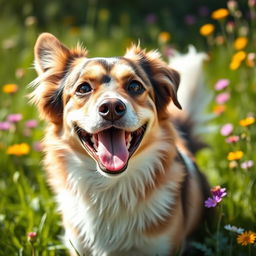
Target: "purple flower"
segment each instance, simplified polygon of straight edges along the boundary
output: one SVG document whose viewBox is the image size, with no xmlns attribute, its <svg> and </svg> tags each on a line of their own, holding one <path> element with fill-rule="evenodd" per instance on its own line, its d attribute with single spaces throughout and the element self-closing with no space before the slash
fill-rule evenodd
<svg viewBox="0 0 256 256">
<path fill-rule="evenodd" d="M 221 188 L 220 186 L 216 186 L 211 189 L 212 197 L 209 197 L 204 203 L 205 207 L 209 208 L 214 207 L 219 203 L 221 202 L 223 197 L 227 195 L 226 190 L 226 188 Z"/>
<path fill-rule="evenodd" d="M 204 203 L 205 207 L 210 208 L 215 207 L 217 205 L 217 201 L 213 198 L 211 198 L 209 197 Z"/>
<path fill-rule="evenodd" d="M 223 104 L 227 102 L 230 98 L 230 93 L 226 92 L 225 92 L 218 94 L 216 97 L 216 102 L 219 104 Z"/>
<path fill-rule="evenodd" d="M 18 114 L 11 114 L 7 116 L 7 119 L 8 121 L 13 123 L 18 122 L 22 119 L 22 114 L 16 113 Z"/>
<path fill-rule="evenodd" d="M 223 89 L 227 87 L 230 83 L 231 82 L 227 79 L 221 79 L 217 81 L 215 85 L 215 90 L 217 90 L 218 91 Z"/>
<path fill-rule="evenodd" d="M 226 190 L 226 188 L 222 188 L 219 186 L 217 186 L 211 189 L 211 190 L 213 197 L 215 197 L 217 201 L 220 200 L 220 202 L 222 198 L 227 195 Z"/>
<path fill-rule="evenodd" d="M 4 130 L 5 131 L 10 130 L 11 126 L 11 123 L 6 121 L 2 122 L 0 122 L 0 130 Z"/>
<path fill-rule="evenodd" d="M 194 15 L 191 15 L 189 14 L 185 16 L 184 19 L 185 24 L 190 25 L 194 25 L 196 21 L 196 19 Z"/>
<path fill-rule="evenodd" d="M 246 161 L 242 163 L 241 164 L 241 168 L 244 169 L 248 169 L 252 167 L 253 167 L 254 163 L 252 160 L 247 160 L 249 161 Z"/>
<path fill-rule="evenodd" d="M 28 128 L 33 128 L 37 127 L 38 123 L 37 120 L 28 120 L 27 122 L 26 120 L 25 126 Z"/>
<path fill-rule="evenodd" d="M 233 125 L 229 123 L 226 124 L 221 127 L 221 128 L 220 132 L 222 136 L 226 136 L 230 135 L 233 131 Z"/>
</svg>

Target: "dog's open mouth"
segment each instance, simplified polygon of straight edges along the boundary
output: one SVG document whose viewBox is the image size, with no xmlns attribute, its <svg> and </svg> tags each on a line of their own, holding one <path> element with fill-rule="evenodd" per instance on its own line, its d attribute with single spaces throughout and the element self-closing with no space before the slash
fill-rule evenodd
<svg viewBox="0 0 256 256">
<path fill-rule="evenodd" d="M 124 171 L 127 167 L 129 159 L 136 150 L 140 144 L 143 138 L 147 125 L 145 124 L 135 131 L 134 132 L 130 132 L 120 129 L 113 127 L 106 129 L 94 134 L 87 133 L 87 132 L 79 127 L 75 128 L 78 135 L 81 141 L 88 153 L 92 155 L 96 160 L 101 170 L 107 173 L 114 174 L 118 174 Z"/>
</svg>

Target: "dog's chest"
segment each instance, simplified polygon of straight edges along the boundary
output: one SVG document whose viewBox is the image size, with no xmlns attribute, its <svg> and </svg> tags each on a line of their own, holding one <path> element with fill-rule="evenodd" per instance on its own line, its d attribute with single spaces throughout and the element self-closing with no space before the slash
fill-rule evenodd
<svg viewBox="0 0 256 256">
<path fill-rule="evenodd" d="M 59 195 L 58 199 L 60 207 L 65 219 L 77 229 L 77 233 L 75 236 L 66 228 L 67 235 L 72 237 L 66 237 L 67 240 L 75 239 L 74 245 L 76 243 L 79 250 L 89 249 L 93 255 L 114 255 L 118 252 L 132 251 L 135 256 L 136 252 L 141 253 L 137 255 L 156 255 L 162 250 L 162 255 L 166 255 L 170 248 L 170 238 L 167 234 L 153 239 L 144 234 L 147 224 L 158 220 L 159 216 L 163 216 L 170 210 L 161 205 L 157 206 L 156 201 L 164 198 L 168 196 L 170 201 L 170 195 L 166 190 L 156 196 L 150 203 L 143 205 L 138 205 L 131 210 L 124 206 L 123 202 L 117 200 L 113 200 L 114 194 L 110 195 L 97 203 L 95 198 L 86 199 L 80 196 L 76 196 L 68 191 L 63 192 L 63 195 Z"/>
</svg>

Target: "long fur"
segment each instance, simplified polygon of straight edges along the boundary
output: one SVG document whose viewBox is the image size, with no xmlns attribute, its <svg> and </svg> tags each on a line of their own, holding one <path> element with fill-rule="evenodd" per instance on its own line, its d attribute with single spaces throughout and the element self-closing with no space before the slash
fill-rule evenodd
<svg viewBox="0 0 256 256">
<path fill-rule="evenodd" d="M 193 163 L 193 156 L 186 146 L 186 144 L 174 126 L 168 108 L 172 101 L 176 107 L 181 108 L 177 95 L 179 84 L 179 74 L 160 59 L 159 53 L 155 51 L 147 52 L 133 45 L 122 58 L 88 58 L 86 51 L 79 48 L 70 50 L 62 44 L 52 34 L 44 33 L 38 38 L 35 48 L 35 67 L 39 76 L 31 84 L 35 88 L 31 95 L 31 99 L 38 107 L 41 117 L 47 121 L 47 126 L 44 141 L 45 158 L 44 163 L 49 183 L 55 194 L 59 210 L 62 215 L 65 229 L 65 243 L 73 256 L 76 250 L 82 255 L 102 256 L 123 255 L 160 255 L 172 255 L 181 250 L 188 236 L 198 224 L 203 213 L 203 201 L 205 197 L 203 187 L 204 180 Z M 119 125 L 132 132 L 147 123 L 142 141 L 129 160 L 126 170 L 122 173 L 113 175 L 106 173 L 100 168 L 96 158 L 86 151 L 79 139 L 77 128 L 93 133 L 101 129 L 105 121 L 98 114 L 98 105 L 105 99 L 110 97 L 120 100 L 126 105 L 127 110 Z M 144 87 L 145 91 L 137 96 L 131 96 L 124 85 L 136 78 Z M 90 82 L 95 90 L 89 96 L 80 97 L 73 91 L 85 80 Z M 104 79 L 106 75 L 111 79 Z"/>
</svg>

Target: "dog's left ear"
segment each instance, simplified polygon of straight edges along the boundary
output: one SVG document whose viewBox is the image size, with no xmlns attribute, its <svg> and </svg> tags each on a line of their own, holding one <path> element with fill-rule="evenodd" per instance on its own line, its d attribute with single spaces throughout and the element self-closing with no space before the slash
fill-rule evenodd
<svg viewBox="0 0 256 256">
<path fill-rule="evenodd" d="M 177 92 L 179 85 L 180 81 L 180 77 L 178 72 L 169 67 L 165 62 L 161 60 L 160 55 L 157 51 L 152 51 L 146 52 L 145 50 L 141 50 L 139 46 L 132 46 L 126 53 L 124 57 L 131 59 L 137 62 L 142 68 L 147 75 L 154 89 L 155 93 L 155 99 L 156 105 L 158 112 L 162 112 L 162 111 L 166 110 L 167 105 L 172 101 L 179 109 L 182 109 L 180 104 L 177 98 Z"/>
</svg>

